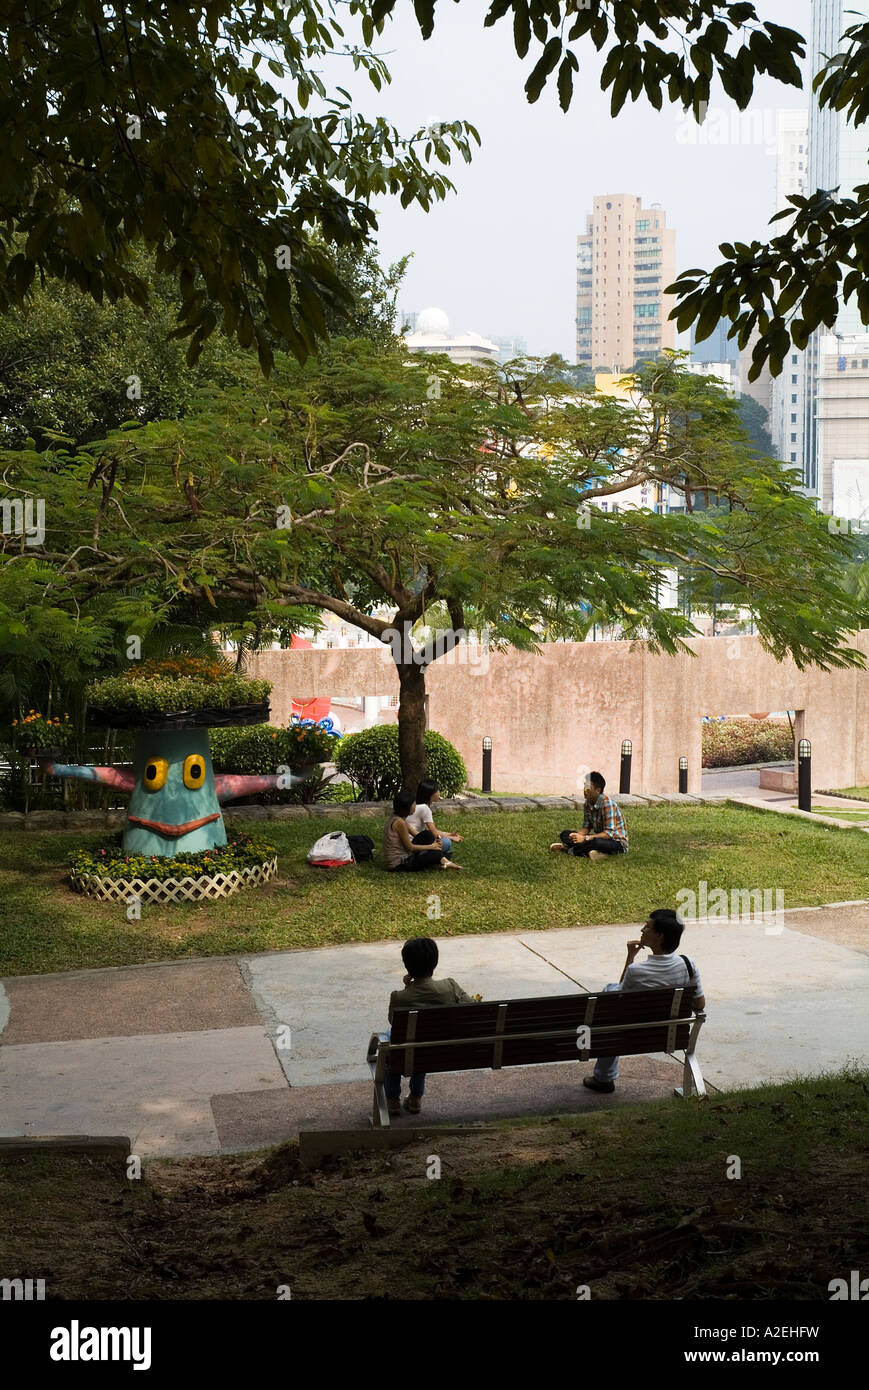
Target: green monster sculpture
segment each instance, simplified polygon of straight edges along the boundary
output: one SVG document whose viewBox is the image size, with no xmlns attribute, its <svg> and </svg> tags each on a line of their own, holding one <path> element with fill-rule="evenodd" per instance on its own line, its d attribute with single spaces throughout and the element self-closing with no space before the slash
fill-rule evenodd
<svg viewBox="0 0 869 1390">
<path fill-rule="evenodd" d="M 220 803 L 263 791 L 291 786 L 305 779 L 282 769 L 277 774 L 257 775 L 213 774 L 207 728 L 191 728 L 180 731 L 147 730 L 136 735 L 133 767 L 106 767 L 49 763 L 46 769 L 51 775 L 101 783 L 131 793 L 122 844 L 130 854 L 167 857 L 199 852 L 228 842 Z"/>
<path fill-rule="evenodd" d="M 48 762 L 44 769 L 51 775 L 100 783 L 130 793 L 122 845 L 129 854 L 170 858 L 200 852 L 228 843 L 220 803 L 262 791 L 287 788 L 305 779 L 282 766 L 276 774 L 254 775 L 214 774 L 210 752 L 208 726 L 217 723 L 227 726 L 268 722 L 268 701 L 260 698 L 270 688 L 267 682 L 246 682 L 241 677 L 229 677 L 243 697 L 250 688 L 249 702 L 220 707 L 201 704 L 228 678 L 218 665 L 193 659 L 168 663 L 178 675 L 166 685 L 161 663 L 149 663 L 128 679 L 115 677 L 97 684 L 89 692 L 100 702 L 91 711 L 89 722 L 112 727 L 136 727 L 133 766 L 108 767 Z M 129 697 L 150 680 L 160 680 L 181 704 L 158 711 L 137 712 Z M 107 699 L 101 708 L 100 695 L 113 694 L 121 703 L 113 709 Z"/>
</svg>

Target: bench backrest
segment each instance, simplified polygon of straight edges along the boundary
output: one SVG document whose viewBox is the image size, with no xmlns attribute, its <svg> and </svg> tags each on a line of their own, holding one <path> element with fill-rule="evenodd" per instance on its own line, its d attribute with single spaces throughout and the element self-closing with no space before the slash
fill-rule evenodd
<svg viewBox="0 0 869 1390">
<path fill-rule="evenodd" d="M 687 1048 L 693 1012 L 694 987 L 653 989 L 623 993 L 577 994 L 414 1009 L 394 1009 L 386 1068 L 391 1073 L 454 1071 L 571 1060 L 586 1057 L 666 1052 Z M 585 1026 L 589 1031 L 583 1038 L 587 1045 L 578 1049 L 578 1028 Z"/>
</svg>

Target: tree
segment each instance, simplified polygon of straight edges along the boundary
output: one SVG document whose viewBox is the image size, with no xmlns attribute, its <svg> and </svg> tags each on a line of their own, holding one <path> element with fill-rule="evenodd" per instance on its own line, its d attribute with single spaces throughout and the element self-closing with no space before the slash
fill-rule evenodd
<svg viewBox="0 0 869 1390">
<path fill-rule="evenodd" d="M 386 269 L 381 266 L 375 251 L 369 248 L 362 251 L 340 250 L 335 255 L 336 270 L 348 287 L 353 300 L 352 312 L 329 310 L 326 314 L 326 327 L 330 337 L 365 338 L 381 348 L 394 348 L 396 335 L 397 296 L 410 256 L 406 256 Z"/>
<path fill-rule="evenodd" d="M 11 0 L 3 6 L 4 60 L 0 104 L 9 159 L 0 183 L 0 311 L 25 299 L 37 273 L 72 281 L 96 298 L 126 296 L 144 305 L 148 289 L 128 263 L 129 249 L 140 241 L 155 251 L 158 267 L 178 281 L 183 303 L 179 334 L 189 336 L 191 362 L 217 325 L 243 345 L 255 344 L 264 369 L 270 369 L 275 337 L 302 359 L 326 331 L 328 313 L 347 310 L 349 288 L 333 265 L 332 251 L 364 248 L 377 225 L 370 199 L 387 192 L 427 208 L 453 188 L 444 174 L 428 169 L 430 159 L 446 166 L 455 152 L 468 161 L 477 132 L 461 120 L 403 137 L 382 118 L 370 122 L 353 112 L 347 92 L 322 80 L 321 67 L 331 56 L 347 55 L 379 91 L 390 73 L 370 47 L 395 9 L 396 0 L 352 0 L 348 11 L 361 30 L 361 45 L 344 37 L 340 0 L 257 0 L 249 6 L 218 0 L 162 8 L 144 0 L 97 5 L 91 0 L 59 0 L 49 15 Z M 588 39 L 606 55 L 601 79 L 616 117 L 627 99 L 680 103 L 702 120 L 715 78 L 743 110 L 760 75 L 800 88 L 805 41 L 796 31 L 761 19 L 752 3 L 691 0 L 492 0 L 485 26 L 512 15 L 515 50 L 535 58 L 524 91 L 535 102 L 554 73 L 561 108 L 570 108 L 579 61 L 575 46 Z M 869 311 L 864 187 L 855 201 L 836 204 L 827 191 L 801 201 L 791 230 L 768 247 L 722 246 L 731 263 L 710 274 L 688 270 L 679 280 L 679 328 L 698 319 L 698 341 L 723 313 L 738 325 L 741 347 L 758 327 L 753 376 L 768 357 L 775 373 L 790 341 L 786 316 L 801 305 L 792 340 L 803 347 L 813 326 L 831 321 L 842 264 L 851 267 L 843 285 Z M 848 56 L 833 61 L 820 94 L 823 101 L 865 120 L 865 26 L 855 26 Z M 433 33 L 436 0 L 414 0 L 423 36 Z M 296 93 L 293 101 L 258 74 L 262 64 Z"/>
<path fill-rule="evenodd" d="M 529 359 L 505 372 L 339 340 L 302 366 L 280 356 L 268 381 L 248 358 L 239 358 L 236 385 L 212 391 L 186 419 L 116 431 L 72 457 L 26 450 L 1 458 L 11 487 L 46 499 L 46 536 L 39 558 L 45 593 L 68 616 L 96 593 L 112 594 L 119 637 L 183 606 L 217 629 L 243 607 L 266 625 L 297 609 L 328 610 L 379 639 L 400 680 L 399 737 L 403 779 L 413 786 L 423 770 L 425 667 L 463 639 L 470 612 L 494 643 L 534 649 L 543 636 L 582 638 L 591 622 L 616 623 L 625 637 L 648 640 L 654 650 L 681 651 L 694 629 L 682 613 L 657 606 L 661 573 L 678 565 L 715 580 L 754 615 L 761 638 L 773 655 L 830 667 L 860 664 L 862 657 L 842 641 L 858 624 L 858 607 L 830 577 L 833 565 L 854 552 L 851 537 L 831 535 L 782 464 L 749 451 L 732 401 L 720 388 L 682 371 L 678 353 L 642 368 L 634 400 L 626 403 L 567 385 L 561 359 Z M 645 507 L 602 510 L 643 484 L 669 483 L 685 497 L 684 514 L 659 515 Z M 429 651 L 413 646 L 412 628 L 440 601 L 450 620 Z M 6 574 L 31 566 L 21 537 L 4 537 Z"/>
<path fill-rule="evenodd" d="M 748 440 L 753 448 L 762 454 L 769 455 L 774 451 L 768 428 L 769 412 L 754 397 L 743 393 L 737 404 L 737 413 Z"/>
<path fill-rule="evenodd" d="M 99 302 L 125 297 L 141 308 L 148 304 L 148 283 L 130 253 L 141 244 L 155 255 L 157 269 L 177 283 L 182 303 L 177 336 L 189 337 L 188 362 L 195 362 L 204 342 L 218 326 L 245 348 L 255 344 L 262 367 L 269 370 L 276 337 L 302 359 L 325 334 L 328 314 L 347 314 L 353 307 L 350 288 L 335 267 L 333 253 L 366 249 L 377 224 L 371 199 L 389 193 L 427 209 L 453 189 L 449 178 L 431 165 L 448 165 L 454 153 L 469 161 L 476 130 L 460 120 L 404 137 L 382 117 L 369 121 L 353 110 L 350 97 L 338 84 L 328 88 L 321 71 L 334 57 L 345 56 L 380 90 L 390 73 L 370 46 L 383 24 L 373 20 L 366 0 L 255 0 L 247 5 L 225 0 L 159 5 L 150 0 L 58 0 L 50 6 L 10 0 L 0 6 L 0 102 L 5 156 L 0 170 L 0 313 L 24 303 L 39 275 L 72 283 Z M 348 13 L 363 42 L 344 36 Z"/>
<path fill-rule="evenodd" d="M 0 318 L 0 444 L 7 448 L 23 447 L 29 437 L 40 451 L 62 436 L 74 447 L 98 438 L 127 421 L 139 422 L 184 416 L 204 381 L 222 381 L 221 366 L 231 347 L 222 337 L 211 338 L 195 366 L 187 366 L 183 345 L 172 337 L 179 305 L 177 290 L 169 276 L 158 274 L 149 258 L 140 252 L 131 261 L 148 290 L 149 306 L 146 313 L 126 300 L 99 303 L 73 285 L 51 280 L 34 290 L 27 306 L 14 307 Z"/>
</svg>

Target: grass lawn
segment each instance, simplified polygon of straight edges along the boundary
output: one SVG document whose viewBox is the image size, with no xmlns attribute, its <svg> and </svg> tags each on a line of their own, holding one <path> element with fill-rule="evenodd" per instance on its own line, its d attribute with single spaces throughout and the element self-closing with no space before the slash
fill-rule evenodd
<svg viewBox="0 0 869 1390">
<path fill-rule="evenodd" d="M 832 794 L 851 797 L 859 800 L 863 799 L 869 801 L 869 786 L 859 786 L 840 789 L 835 789 Z"/>
<path fill-rule="evenodd" d="M 310 869 L 304 853 L 334 821 L 257 822 L 256 830 L 279 848 L 279 875 L 270 885 L 215 903 L 169 907 L 143 905 L 141 921 L 128 921 L 123 905 L 95 903 L 66 887 L 66 855 L 86 844 L 97 848 L 106 836 L 8 831 L 0 835 L 0 975 L 51 972 L 163 960 L 390 939 L 435 932 L 437 936 L 642 921 L 652 907 L 676 905 L 676 893 L 705 879 L 710 889 L 783 888 L 787 907 L 869 897 L 869 849 L 864 832 L 843 830 L 734 805 L 663 805 L 627 811 L 631 853 L 615 860 L 590 862 L 548 853 L 548 846 L 572 816 L 566 811 L 443 814 L 442 822 L 467 837 L 453 852 L 466 872 L 387 875 L 376 862 L 339 870 Z M 342 828 L 379 839 L 380 822 L 348 816 Z M 429 895 L 440 895 L 441 919 L 431 921 L 425 912 Z"/>
<path fill-rule="evenodd" d="M 849 810 L 834 808 L 824 805 L 812 805 L 812 812 L 849 821 L 862 821 L 869 820 L 869 810 L 861 809 Z M 798 804 L 794 803 L 793 809 L 799 809 Z"/>
<path fill-rule="evenodd" d="M 865 1202 L 868 1073 L 851 1070 L 684 1104 L 674 1099 L 547 1120 L 512 1121 L 436 1140 L 443 1177 L 425 1181 L 429 1141 L 382 1154 L 350 1154 L 317 1173 L 302 1169 L 294 1143 L 263 1154 L 146 1161 L 141 1181 L 130 1182 L 116 1157 L 34 1154 L 0 1159 L 0 1253 L 4 1270 L 45 1278 L 47 1299 L 274 1299 L 277 1286 L 290 1284 L 292 1300 L 396 1298 L 419 1300 L 577 1300 L 578 1285 L 587 1285 L 592 1300 L 829 1300 L 829 1281 L 869 1267 Z M 744 1166 L 737 1182 L 728 1166 L 736 1154 Z"/>
</svg>

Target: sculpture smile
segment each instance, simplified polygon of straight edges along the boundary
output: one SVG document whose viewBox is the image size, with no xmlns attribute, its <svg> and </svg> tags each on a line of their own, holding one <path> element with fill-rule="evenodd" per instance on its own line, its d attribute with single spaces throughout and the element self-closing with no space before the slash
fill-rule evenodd
<svg viewBox="0 0 869 1390">
<path fill-rule="evenodd" d="M 156 832 L 166 837 L 177 838 L 200 828 L 205 825 L 220 819 L 220 813 L 216 812 L 180 825 L 176 825 L 148 820 L 132 815 L 128 816 L 128 822 L 133 825 L 137 825 Z"/>
</svg>

